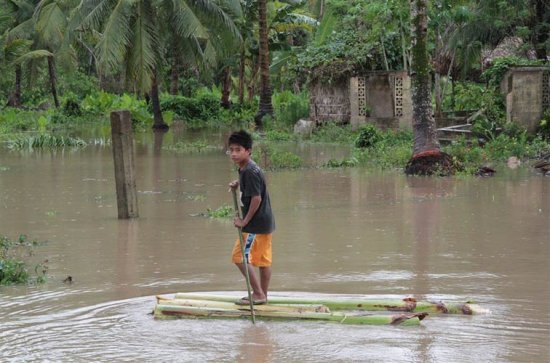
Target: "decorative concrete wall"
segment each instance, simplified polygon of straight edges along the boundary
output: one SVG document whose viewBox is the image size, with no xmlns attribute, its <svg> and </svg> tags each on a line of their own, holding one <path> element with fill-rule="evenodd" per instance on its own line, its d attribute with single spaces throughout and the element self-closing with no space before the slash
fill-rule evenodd
<svg viewBox="0 0 550 363">
<path fill-rule="evenodd" d="M 403 71 L 390 71 L 388 72 L 371 72 L 364 76 L 360 77 L 355 77 L 350 79 L 350 111 L 351 115 L 350 120 L 354 129 L 365 123 L 369 123 L 374 124 L 383 129 L 412 128 L 412 110 L 411 87 L 410 79 L 407 73 Z"/>
<path fill-rule="evenodd" d="M 365 123 L 372 123 L 383 129 L 412 128 L 412 120 L 411 82 L 406 72 L 402 71 L 392 71 L 388 72 L 379 71 L 370 72 L 364 76 L 356 77 L 334 84 L 313 84 L 310 88 L 310 119 L 318 123 L 329 121 L 335 121 L 341 123 L 350 123 L 354 129 Z"/>
<path fill-rule="evenodd" d="M 514 67 L 507 71 L 501 83 L 501 92 L 506 96 L 506 107 L 507 121 L 515 122 L 527 128 L 528 131 L 534 132 L 539 124 L 545 110 L 550 107 L 550 67 Z"/>
</svg>

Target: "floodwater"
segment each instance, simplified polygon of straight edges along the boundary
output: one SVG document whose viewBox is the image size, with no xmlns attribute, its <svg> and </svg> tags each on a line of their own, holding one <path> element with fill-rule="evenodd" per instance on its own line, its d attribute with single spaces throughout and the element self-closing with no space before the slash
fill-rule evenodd
<svg viewBox="0 0 550 363">
<path fill-rule="evenodd" d="M 237 235 L 229 220 L 207 218 L 199 214 L 232 202 L 227 183 L 237 176 L 222 147 L 201 152 L 174 153 L 145 138 L 135 145 L 140 218 L 132 221 L 118 221 L 110 146 L 92 146 L 76 151 L 11 152 L 0 149 L 0 233 L 14 239 L 21 233 L 48 243 L 36 249 L 36 258 L 49 260 L 49 280 L 41 286 L 0 287 L 0 361 L 5 362 L 467 362 L 550 362 L 550 178 L 533 174 L 526 168 L 515 170 L 499 169 L 494 178 L 408 178 L 397 172 L 373 173 L 360 168 L 346 169 L 313 168 L 266 173 L 278 228 L 274 237 L 274 268 L 271 290 L 299 296 L 308 294 L 363 295 L 370 297 L 407 297 L 440 301 L 475 301 L 492 313 L 472 316 L 429 316 L 420 327 L 357 326 L 297 321 L 259 321 L 254 327 L 249 320 L 195 320 L 155 321 L 150 314 L 157 294 L 196 291 L 245 291 L 245 283 L 230 262 L 230 252 Z M 341 159 L 346 151 L 332 146 L 300 148 L 308 160 Z M 169 132 L 165 145 L 178 139 Z M 73 276 L 73 284 L 62 283 L 67 276 Z"/>
</svg>

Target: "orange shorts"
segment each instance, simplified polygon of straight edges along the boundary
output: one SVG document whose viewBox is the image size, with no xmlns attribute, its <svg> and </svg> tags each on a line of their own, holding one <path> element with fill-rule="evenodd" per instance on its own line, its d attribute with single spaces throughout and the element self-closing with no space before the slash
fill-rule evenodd
<svg viewBox="0 0 550 363">
<path fill-rule="evenodd" d="M 263 267 L 271 266 L 272 262 L 272 234 L 261 234 L 243 233 L 245 244 L 245 254 L 247 257 L 247 262 L 254 266 Z M 232 250 L 232 263 L 241 263 L 243 262 L 240 244 L 240 240 L 238 238 Z"/>
</svg>

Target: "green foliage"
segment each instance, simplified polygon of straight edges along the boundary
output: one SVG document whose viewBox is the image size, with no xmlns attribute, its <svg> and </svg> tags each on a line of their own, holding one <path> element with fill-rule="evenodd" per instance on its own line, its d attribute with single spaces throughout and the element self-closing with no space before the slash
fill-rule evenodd
<svg viewBox="0 0 550 363">
<path fill-rule="evenodd" d="M 281 142 L 292 141 L 296 139 L 295 135 L 291 133 L 279 130 L 267 130 L 266 133 L 266 138 L 268 141 L 277 142 Z"/>
<path fill-rule="evenodd" d="M 214 210 L 209 208 L 208 207 L 206 215 L 211 218 L 227 218 L 231 217 L 235 215 L 234 208 L 228 205 L 224 205 Z"/>
<path fill-rule="evenodd" d="M 359 160 L 355 157 L 350 157 L 352 158 L 342 160 L 340 161 L 333 159 L 331 159 L 323 166 L 331 168 L 352 167 L 356 166 L 359 164 Z"/>
<path fill-rule="evenodd" d="M 550 141 L 550 109 L 548 109 L 543 113 L 543 118 L 540 122 L 537 129 L 537 133 L 541 138 L 545 140 Z"/>
<path fill-rule="evenodd" d="M 146 102 L 128 94 L 118 95 L 102 91 L 96 91 L 85 97 L 80 106 L 82 111 L 91 114 L 99 114 L 108 117 L 111 111 L 120 110 L 129 110 L 131 114 L 133 124 L 139 126 L 151 125 L 152 121 L 152 116 L 148 109 Z"/>
<path fill-rule="evenodd" d="M 172 111 L 181 119 L 187 122 L 207 123 L 208 121 L 218 117 L 221 109 L 220 104 L 220 100 L 214 94 L 203 93 L 194 98 L 190 98 L 182 96 L 176 96 L 165 94 L 161 95 L 161 109 L 165 111 Z"/>
<path fill-rule="evenodd" d="M 384 132 L 380 132 L 378 141 L 369 148 L 361 149 L 355 149 L 353 155 L 360 165 L 364 165 L 384 170 L 391 169 L 402 168 L 411 157 L 412 149 L 412 132 L 408 131 L 397 131 L 389 130 Z"/>
<path fill-rule="evenodd" d="M 452 111 L 469 110 L 476 110 L 482 108 L 483 104 L 484 96 L 487 91 L 485 86 L 474 82 L 454 82 L 453 89 L 454 87 L 454 96 L 447 92 L 443 101 L 443 109 Z M 450 87 L 447 87 L 447 90 L 450 91 Z"/>
<path fill-rule="evenodd" d="M 340 126 L 333 122 L 328 122 L 314 129 L 311 140 L 317 142 L 341 143 L 352 144 L 356 137 L 356 133 L 351 130 L 351 126 L 349 125 Z"/>
<path fill-rule="evenodd" d="M 309 98 L 307 93 L 303 92 L 299 94 L 295 94 L 289 91 L 284 91 L 282 92 L 274 93 L 272 99 L 276 119 L 278 123 L 288 127 L 292 126 L 300 119 L 309 117 Z"/>
<path fill-rule="evenodd" d="M 63 114 L 70 117 L 71 116 L 81 116 L 82 112 L 79 104 L 78 101 L 72 98 L 67 98 L 63 107 Z"/>
<path fill-rule="evenodd" d="M 303 164 L 303 160 L 297 155 L 291 152 L 276 150 L 273 146 L 266 144 L 260 144 L 253 148 L 253 159 L 259 162 L 264 169 L 272 170 L 283 169 L 293 169 L 300 168 Z"/>
<path fill-rule="evenodd" d="M 377 127 L 371 124 L 366 124 L 361 126 L 359 130 L 359 134 L 355 140 L 355 147 L 360 148 L 368 148 L 373 146 L 380 141 L 382 137 L 381 132 Z"/>
<path fill-rule="evenodd" d="M 198 152 L 199 153 L 204 151 L 208 149 L 212 149 L 216 147 L 210 145 L 204 140 L 199 140 L 191 142 L 182 142 L 180 141 L 171 146 L 164 147 L 166 149 L 172 151 L 188 153 Z"/>
<path fill-rule="evenodd" d="M 87 145 L 85 141 L 81 139 L 72 137 L 46 134 L 41 134 L 34 136 L 28 136 L 26 135 L 17 137 L 8 141 L 8 148 L 13 149 L 25 149 L 48 148 L 80 147 L 84 147 Z"/>
<path fill-rule="evenodd" d="M 508 56 L 504 57 L 497 58 L 493 61 L 491 66 L 486 70 L 482 74 L 482 79 L 486 81 L 490 86 L 499 87 L 500 83 L 503 78 L 505 74 L 511 67 L 522 66 L 531 66 L 540 65 L 544 63 L 539 60 L 531 60 L 514 56 Z"/>
<path fill-rule="evenodd" d="M 0 285 L 24 284 L 33 282 L 42 284 L 45 280 L 47 269 L 47 261 L 37 264 L 30 270 L 29 264 L 31 259 L 34 254 L 34 249 L 43 243 L 35 241 L 29 241 L 26 235 L 20 235 L 16 241 L 12 241 L 8 237 L 0 236 Z"/>
</svg>

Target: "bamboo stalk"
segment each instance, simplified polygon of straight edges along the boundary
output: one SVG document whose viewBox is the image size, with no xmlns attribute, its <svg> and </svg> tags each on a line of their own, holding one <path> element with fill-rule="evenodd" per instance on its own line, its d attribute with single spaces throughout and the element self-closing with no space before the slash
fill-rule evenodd
<svg viewBox="0 0 550 363">
<path fill-rule="evenodd" d="M 346 324 L 387 325 L 402 325 L 406 326 L 419 325 L 421 320 L 428 314 L 424 313 L 413 313 L 393 315 L 384 315 L 356 314 L 340 312 L 333 313 L 317 312 L 302 312 L 263 310 L 258 307 L 255 312 L 257 318 L 269 320 L 277 319 L 282 320 L 290 320 L 294 319 L 324 321 Z M 154 315 L 156 319 L 193 318 L 249 318 L 249 312 L 245 309 L 236 309 L 226 308 L 222 306 L 218 307 L 206 307 L 188 306 L 165 303 L 168 301 L 163 301 L 155 307 Z"/>
<path fill-rule="evenodd" d="M 318 298 L 278 297 L 270 296 L 269 300 L 269 304 L 273 305 L 282 304 L 311 304 L 324 305 L 333 310 L 358 310 L 381 311 L 423 312 L 434 313 L 472 315 L 487 312 L 475 304 L 467 303 L 452 303 L 417 301 L 413 298 L 397 299 L 379 299 L 345 298 L 340 299 L 330 298 Z M 234 301 L 239 298 L 235 296 L 211 294 L 191 293 L 176 293 L 175 299 L 192 299 L 222 301 Z"/>
<path fill-rule="evenodd" d="M 247 288 L 248 299 L 250 308 L 250 315 L 252 323 L 255 324 L 255 314 L 253 301 L 251 289 L 249 273 L 248 266 L 248 262 L 245 256 L 245 243 L 243 235 L 242 228 L 238 228 L 238 233 L 243 264 L 245 272 L 245 277 Z M 237 199 L 237 194 L 236 189 L 231 188 L 234 205 L 235 210 L 237 214 L 238 218 L 242 219 L 243 218 L 240 206 Z"/>
</svg>

